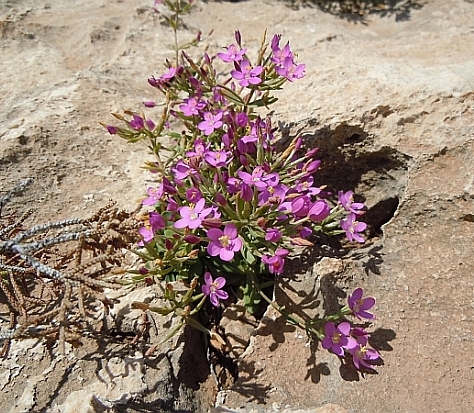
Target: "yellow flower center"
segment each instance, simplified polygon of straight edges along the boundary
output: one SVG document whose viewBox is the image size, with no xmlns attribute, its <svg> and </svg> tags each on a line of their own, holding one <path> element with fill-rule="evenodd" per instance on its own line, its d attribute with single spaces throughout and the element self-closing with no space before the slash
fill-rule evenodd
<svg viewBox="0 0 474 413">
<path fill-rule="evenodd" d="M 337 343 L 336 344 L 340 342 L 341 334 L 337 333 L 335 333 L 332 335 L 332 339 L 333 343 Z"/>
<path fill-rule="evenodd" d="M 230 244 L 230 237 L 226 235 L 223 235 L 218 239 L 222 246 L 222 247 L 227 248 Z"/>
</svg>

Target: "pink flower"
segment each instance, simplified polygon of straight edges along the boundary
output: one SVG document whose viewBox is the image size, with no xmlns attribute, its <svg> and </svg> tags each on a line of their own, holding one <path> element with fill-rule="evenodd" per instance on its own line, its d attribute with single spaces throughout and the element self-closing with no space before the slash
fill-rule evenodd
<svg viewBox="0 0 474 413">
<path fill-rule="evenodd" d="M 242 181 L 249 186 L 255 185 L 259 190 L 263 190 L 267 187 L 267 183 L 264 180 L 263 172 L 263 167 L 257 166 L 253 169 L 252 174 L 247 172 L 238 170 L 237 174 Z"/>
<path fill-rule="evenodd" d="M 196 204 L 202 197 L 203 199 L 202 193 L 197 188 L 193 187 L 190 187 L 186 192 L 186 199 L 191 203 Z"/>
<path fill-rule="evenodd" d="M 362 366 L 367 368 L 373 370 L 373 366 L 366 362 L 369 361 L 376 360 L 380 358 L 380 354 L 375 350 L 371 348 L 367 347 L 368 341 L 367 335 L 362 335 L 357 337 L 357 345 L 349 351 L 352 356 L 353 362 L 356 368 L 360 370 Z"/>
<path fill-rule="evenodd" d="M 242 241 L 238 237 L 238 233 L 234 224 L 227 224 L 223 230 L 216 228 L 212 228 L 207 231 L 207 236 L 210 240 L 210 241 L 207 247 L 207 252 L 212 256 L 219 256 L 224 261 L 231 261 L 233 258 L 235 253 L 241 249 L 242 245 Z"/>
<path fill-rule="evenodd" d="M 182 218 L 175 222 L 174 227 L 179 229 L 187 227 L 191 229 L 195 229 L 201 226 L 202 220 L 208 216 L 212 212 L 212 208 L 205 208 L 205 199 L 201 198 L 195 205 L 186 206 L 179 208 L 179 212 Z"/>
<path fill-rule="evenodd" d="M 276 250 L 276 251 L 274 256 L 270 256 L 266 255 L 262 256 L 262 262 L 269 266 L 269 271 L 274 274 L 282 274 L 285 262 L 284 258 L 289 254 L 289 251 L 285 249 L 280 248 Z"/>
<path fill-rule="evenodd" d="M 239 51 L 235 44 L 232 44 L 227 47 L 227 53 L 221 52 L 216 55 L 223 61 L 227 63 L 230 62 L 234 61 L 239 62 L 243 59 L 243 55 L 246 53 L 247 49 L 245 48 Z"/>
<path fill-rule="evenodd" d="M 228 298 L 228 293 L 222 290 L 226 283 L 225 278 L 221 277 L 216 278 L 216 280 L 213 280 L 212 276 L 208 271 L 204 275 L 204 281 L 205 283 L 202 287 L 202 291 L 205 295 L 209 297 L 212 304 L 217 307 L 219 304 L 219 300 L 224 300 Z"/>
<path fill-rule="evenodd" d="M 322 341 L 322 346 L 324 349 L 331 350 L 335 354 L 343 358 L 345 349 L 349 350 L 355 348 L 357 344 L 356 340 L 349 336 L 351 328 L 350 324 L 347 322 L 342 322 L 336 327 L 333 322 L 327 322 L 324 328 L 326 335 Z"/>
<path fill-rule="evenodd" d="M 272 39 L 271 46 L 272 52 L 272 56 L 271 61 L 276 64 L 282 64 L 285 60 L 287 58 L 293 59 L 293 54 L 290 49 L 289 43 L 286 44 L 283 49 L 280 49 L 279 44 L 279 43 L 281 39 L 281 35 L 277 35 L 275 34 Z"/>
<path fill-rule="evenodd" d="M 273 242 L 277 242 L 281 240 L 282 235 L 281 231 L 277 228 L 270 228 L 266 231 L 265 240 Z"/>
<path fill-rule="evenodd" d="M 166 222 L 164 218 L 159 214 L 155 212 L 149 212 L 149 225 L 142 227 L 138 230 L 139 234 L 143 237 L 143 240 L 138 243 L 139 246 L 143 246 L 145 242 L 149 243 L 153 240 L 156 232 L 161 229 L 165 228 Z"/>
<path fill-rule="evenodd" d="M 228 153 L 224 150 L 219 150 L 214 152 L 210 151 L 206 152 L 204 156 L 204 160 L 210 165 L 214 167 L 221 167 L 226 166 Z"/>
<path fill-rule="evenodd" d="M 375 298 L 371 297 L 362 298 L 363 296 L 363 288 L 357 288 L 348 298 L 348 306 L 352 311 L 354 315 L 360 319 L 368 319 L 370 320 L 375 318 L 374 315 L 366 311 L 372 308 L 375 304 Z"/>
<path fill-rule="evenodd" d="M 339 191 L 338 194 L 338 198 L 339 202 L 346 211 L 351 212 L 355 214 L 360 215 L 364 213 L 364 212 L 360 210 L 362 209 L 366 206 L 362 203 L 354 203 L 353 195 L 353 191 L 347 191 L 345 194 L 343 191 Z"/>
<path fill-rule="evenodd" d="M 366 223 L 357 221 L 357 215 L 351 212 L 346 219 L 341 219 L 340 224 L 341 228 L 346 232 L 346 235 L 349 241 L 353 241 L 354 240 L 364 244 L 365 240 L 359 233 L 364 231 L 368 225 Z"/>
<path fill-rule="evenodd" d="M 185 161 L 181 160 L 176 163 L 175 167 L 171 169 L 174 174 L 176 179 L 180 181 L 190 176 L 197 175 L 198 171 L 189 165 L 186 161 L 189 162 L 189 160 Z"/>
<path fill-rule="evenodd" d="M 140 130 L 144 129 L 144 119 L 138 115 L 134 114 L 133 116 L 133 120 L 130 121 L 129 124 L 130 127 L 136 130 Z"/>
<path fill-rule="evenodd" d="M 149 187 L 147 190 L 148 198 L 144 199 L 142 202 L 143 205 L 154 205 L 162 198 L 164 191 L 164 187 L 162 183 L 158 188 Z"/>
<path fill-rule="evenodd" d="M 304 77 L 305 73 L 305 64 L 301 64 L 297 65 L 293 62 L 293 57 L 286 57 L 282 63 L 281 62 L 282 66 L 278 66 L 274 69 L 279 75 L 285 78 L 290 81 Z"/>
<path fill-rule="evenodd" d="M 208 151 L 210 144 L 205 144 L 205 142 L 201 139 L 196 139 L 193 145 L 194 145 L 194 150 L 192 151 L 188 151 L 186 152 L 186 156 L 191 157 L 203 157 L 206 152 Z"/>
<path fill-rule="evenodd" d="M 233 78 L 239 81 L 240 86 L 245 87 L 249 86 L 249 84 L 256 85 L 262 82 L 262 80 L 259 76 L 263 71 L 263 66 L 257 66 L 253 69 L 249 61 L 243 60 L 236 70 L 232 70 L 230 73 Z"/>
<path fill-rule="evenodd" d="M 205 109 L 203 108 L 207 105 L 205 103 L 199 100 L 199 98 L 195 97 L 191 97 L 189 98 L 184 100 L 183 105 L 182 103 L 179 107 L 185 116 L 189 116 L 198 115 L 200 110 Z"/>
<path fill-rule="evenodd" d="M 203 116 L 204 120 L 198 124 L 198 126 L 199 130 L 203 131 L 207 136 L 211 135 L 214 131 L 214 130 L 219 128 L 224 124 L 221 120 L 223 115 L 222 112 L 218 112 L 215 116 L 210 112 L 205 112 Z"/>
</svg>

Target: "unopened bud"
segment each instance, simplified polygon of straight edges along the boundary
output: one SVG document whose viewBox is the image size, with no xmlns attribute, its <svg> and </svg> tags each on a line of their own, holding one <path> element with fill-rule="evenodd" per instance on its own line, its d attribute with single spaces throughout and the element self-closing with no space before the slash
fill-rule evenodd
<svg viewBox="0 0 474 413">
<path fill-rule="evenodd" d="M 222 222 L 220 219 L 216 218 L 204 218 L 206 219 L 202 220 L 202 225 L 207 228 L 219 228 L 222 226 Z"/>
<path fill-rule="evenodd" d="M 257 219 L 257 225 L 261 228 L 265 228 L 266 226 L 267 220 L 265 218 L 261 217 Z"/>
</svg>

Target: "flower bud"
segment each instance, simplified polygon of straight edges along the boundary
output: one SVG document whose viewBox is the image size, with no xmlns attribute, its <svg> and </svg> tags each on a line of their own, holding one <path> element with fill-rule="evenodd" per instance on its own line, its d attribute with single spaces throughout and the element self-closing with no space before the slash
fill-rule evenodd
<svg viewBox="0 0 474 413">
<path fill-rule="evenodd" d="M 235 38 L 237 43 L 241 48 L 241 34 L 239 30 L 236 30 L 235 33 Z"/>
<path fill-rule="evenodd" d="M 317 222 L 322 221 L 329 216 L 330 212 L 330 209 L 326 202 L 322 200 L 315 202 L 308 212 L 308 215 L 311 220 Z"/>
<path fill-rule="evenodd" d="M 257 225 L 261 228 L 265 228 L 267 221 L 265 218 L 261 217 L 260 216 L 257 220 Z"/>
<path fill-rule="evenodd" d="M 206 219 L 202 220 L 202 225 L 207 228 L 219 228 L 222 226 L 222 222 L 220 219 L 216 218 L 204 218 Z"/>
<path fill-rule="evenodd" d="M 201 238 L 193 234 L 189 234 L 184 237 L 184 241 L 185 241 L 190 244 L 194 244 L 192 245 L 198 244 L 201 240 Z"/>
<path fill-rule="evenodd" d="M 118 128 L 112 125 L 108 125 L 107 127 L 106 125 L 106 128 L 109 133 L 109 134 L 114 135 L 118 133 Z"/>
</svg>

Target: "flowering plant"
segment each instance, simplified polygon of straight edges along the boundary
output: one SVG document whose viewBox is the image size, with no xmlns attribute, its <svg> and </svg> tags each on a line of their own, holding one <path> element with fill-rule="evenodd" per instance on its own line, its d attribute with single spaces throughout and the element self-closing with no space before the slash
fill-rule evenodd
<svg viewBox="0 0 474 413">
<path fill-rule="evenodd" d="M 331 194 L 321 185 L 317 185 L 314 176 L 320 166 L 317 148 L 303 152 L 303 139 L 297 136 L 282 153 L 274 149 L 277 139 L 270 117 L 262 117 L 260 108 L 267 108 L 278 100 L 270 92 L 281 89 L 285 82 L 298 80 L 305 75 L 305 64 L 298 64 L 288 42 L 282 47 L 280 35 L 274 35 L 268 45 L 264 36 L 256 59 L 252 59 L 242 45 L 241 35 L 237 30 L 234 42 L 215 56 L 205 55 L 197 62 L 183 51 L 174 64 L 168 62 L 162 76 L 148 78 L 148 83 L 164 96 L 162 115 L 156 120 L 144 113 L 125 112 L 125 116 L 113 115 L 123 122 L 123 126 L 105 125 L 108 131 L 132 142 L 146 140 L 157 159 L 145 165 L 158 178 L 156 186 L 149 187 L 142 204 L 150 207 L 146 225 L 139 230 L 143 240 L 137 253 L 143 260 L 143 266 L 133 273 L 133 282 L 165 283 L 164 296 L 170 307 L 155 307 L 141 303 L 139 307 L 165 314 L 176 313 L 186 323 L 211 334 L 194 316 L 206 303 L 216 307 L 241 299 L 249 313 L 254 313 L 263 298 L 291 320 L 303 326 L 307 332 L 322 339 L 323 346 L 341 356 L 345 350 L 354 355 L 355 366 L 367 366 L 366 360 L 372 359 L 375 353 L 366 349 L 366 333 L 351 329 L 347 320 L 336 327 L 333 322 L 350 314 L 365 317 L 372 301 L 362 303 L 357 289 L 349 303 L 340 313 L 324 320 L 314 320 L 303 325 L 271 300 L 262 290 L 274 283 L 275 276 L 283 273 L 287 257 L 295 246 L 312 246 L 310 239 L 320 233 L 332 235 L 345 233 L 350 241 L 362 242 L 366 224 L 357 220 L 363 213 L 364 204 L 353 202 L 353 193 L 340 191 L 336 203 L 330 203 Z M 172 286 L 177 280 L 185 284 L 188 290 L 179 298 Z M 156 107 L 155 102 L 145 102 L 145 108 Z M 176 328 L 166 338 L 177 332 Z"/>
</svg>

